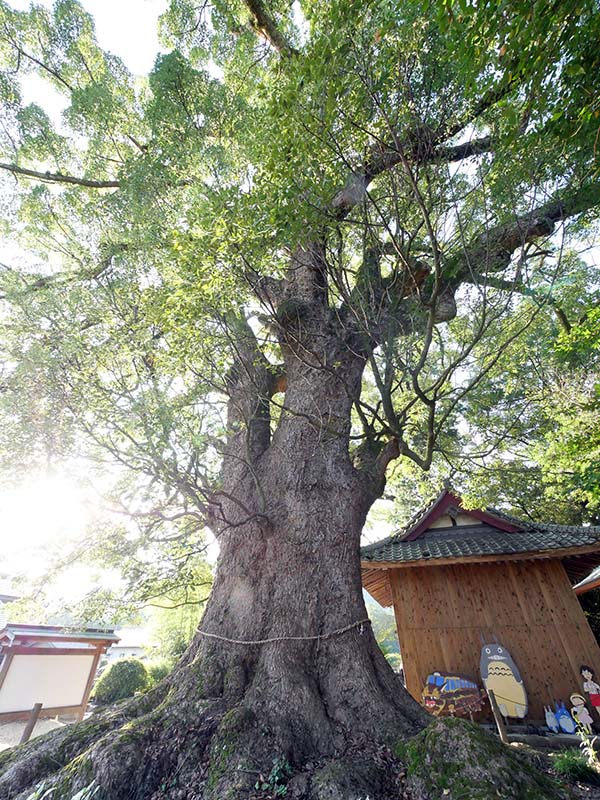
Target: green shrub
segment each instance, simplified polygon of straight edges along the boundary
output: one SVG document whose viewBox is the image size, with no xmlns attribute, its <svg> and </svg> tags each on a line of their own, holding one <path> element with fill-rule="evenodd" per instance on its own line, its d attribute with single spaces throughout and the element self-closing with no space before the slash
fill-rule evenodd
<svg viewBox="0 0 600 800">
<path fill-rule="evenodd" d="M 579 751 L 575 749 L 569 749 L 552 754 L 553 767 L 557 774 L 572 781 L 578 781 L 594 785 L 600 785 L 600 774 L 588 764 L 585 756 Z"/>
<path fill-rule="evenodd" d="M 124 658 L 109 665 L 97 681 L 92 692 L 92 698 L 95 703 L 102 705 L 114 703 L 122 699 L 133 696 L 137 692 L 148 688 L 149 680 L 147 670 L 142 662 L 134 658 Z"/>
<path fill-rule="evenodd" d="M 170 673 L 173 667 L 172 663 L 166 659 L 157 659 L 157 660 L 146 662 L 145 666 L 149 677 L 149 686 L 152 687 L 158 683 Z"/>
</svg>

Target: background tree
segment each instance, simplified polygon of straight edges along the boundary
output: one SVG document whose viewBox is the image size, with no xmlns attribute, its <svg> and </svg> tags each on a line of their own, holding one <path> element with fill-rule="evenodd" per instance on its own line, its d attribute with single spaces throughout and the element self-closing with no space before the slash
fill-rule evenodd
<svg viewBox="0 0 600 800">
<path fill-rule="evenodd" d="M 463 416 L 464 436 L 475 436 L 485 426 L 497 435 L 495 447 L 485 443 L 479 454 L 471 453 L 462 461 L 459 453 L 445 453 L 446 467 L 452 470 L 457 481 L 468 488 L 472 501 L 510 508 L 518 516 L 540 521 L 549 520 L 566 524 L 597 523 L 600 493 L 600 453 L 597 434 L 600 409 L 598 390 L 599 383 L 596 269 L 580 259 L 565 257 L 564 270 L 553 292 L 553 305 L 528 333 L 505 352 L 487 386 L 468 395 Z M 588 286 L 587 295 L 581 293 L 581 286 Z"/>
<path fill-rule="evenodd" d="M 394 614 L 391 610 L 381 608 L 378 603 L 366 596 L 366 607 L 376 641 L 388 661 L 397 672 L 402 665 Z"/>
<path fill-rule="evenodd" d="M 595 160 L 599 18 L 595 2 L 483 4 L 354 2 L 271 4 L 251 1 L 198 6 L 186 0 L 173 0 L 160 24 L 166 48 L 146 82 L 135 82 L 120 61 L 97 47 L 92 20 L 74 0 L 58 0 L 52 12 L 36 7 L 19 14 L 2 2 L 2 169 L 10 192 L 8 227 L 40 262 L 3 270 L 4 428 L 6 461 L 22 463 L 70 452 L 118 463 L 132 476 L 131 511 L 205 521 L 220 539 L 220 558 L 213 591 L 199 631 L 179 665 L 159 687 L 131 704 L 2 759 L 1 791 L 7 798 L 23 797 L 44 778 L 64 797 L 96 779 L 100 797 L 187 797 L 243 797 L 276 758 L 285 758 L 296 772 L 289 789 L 304 797 L 388 797 L 398 790 L 398 766 L 378 748 L 418 732 L 429 719 L 399 686 L 367 626 L 359 572 L 359 538 L 369 510 L 384 491 L 388 466 L 397 458 L 426 471 L 460 440 L 469 393 L 488 390 L 490 407 L 500 400 L 490 383 L 503 357 L 523 335 L 533 332 L 567 266 L 563 253 L 579 248 L 600 200 Z M 41 108 L 22 102 L 19 79 L 31 71 L 48 81 L 68 102 L 59 130 Z M 493 764 L 477 784 L 496 796 L 499 776 L 514 774 Z M 165 507 L 147 509 L 143 498 L 160 486 Z M 490 436 L 484 425 L 469 445 L 478 452 Z M 559 791 L 537 783 L 537 791 L 555 797 Z M 518 791 L 538 780 L 522 774 Z"/>
</svg>

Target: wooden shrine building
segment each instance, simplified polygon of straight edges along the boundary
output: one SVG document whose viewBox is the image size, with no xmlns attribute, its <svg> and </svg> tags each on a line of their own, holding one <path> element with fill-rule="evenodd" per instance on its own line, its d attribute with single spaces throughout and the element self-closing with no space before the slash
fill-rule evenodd
<svg viewBox="0 0 600 800">
<path fill-rule="evenodd" d="M 393 604 L 407 688 L 418 701 L 428 675 L 436 671 L 462 674 L 482 685 L 479 669 L 482 643 L 499 642 L 509 650 L 520 671 L 529 699 L 528 720 L 544 720 L 544 706 L 582 689 L 581 664 L 591 666 L 600 682 L 600 650 L 581 608 L 573 587 L 600 564 L 600 527 L 580 527 L 524 522 L 494 510 L 464 510 L 460 497 L 445 489 L 431 506 L 414 518 L 405 529 L 382 541 L 361 549 L 363 587 L 384 607 Z"/>
</svg>

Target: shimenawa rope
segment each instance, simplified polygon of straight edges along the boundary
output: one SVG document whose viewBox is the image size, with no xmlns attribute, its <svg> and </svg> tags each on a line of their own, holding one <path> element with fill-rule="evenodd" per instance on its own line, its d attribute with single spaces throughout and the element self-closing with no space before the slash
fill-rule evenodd
<svg viewBox="0 0 600 800">
<path fill-rule="evenodd" d="M 340 635 L 360 626 L 362 635 L 362 627 L 366 624 L 370 624 L 370 620 L 366 618 L 350 624 L 344 627 L 327 633 L 307 636 L 281 636 L 268 638 L 260 640 L 239 640 L 226 637 L 198 629 L 198 633 L 203 636 L 238 645 L 259 645 L 287 641 L 320 641 Z"/>
</svg>

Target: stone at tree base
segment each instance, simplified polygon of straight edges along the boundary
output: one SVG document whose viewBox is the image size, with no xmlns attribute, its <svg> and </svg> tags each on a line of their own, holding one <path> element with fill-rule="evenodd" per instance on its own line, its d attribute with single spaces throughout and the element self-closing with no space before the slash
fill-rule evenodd
<svg viewBox="0 0 600 800">
<path fill-rule="evenodd" d="M 504 745 L 472 723 L 457 719 L 447 718 L 437 720 L 412 739 L 397 746 L 396 752 L 407 768 L 407 795 L 412 800 L 497 800 L 502 797 L 508 800 L 572 800 L 572 792 L 542 772 L 534 758 Z"/>
</svg>

